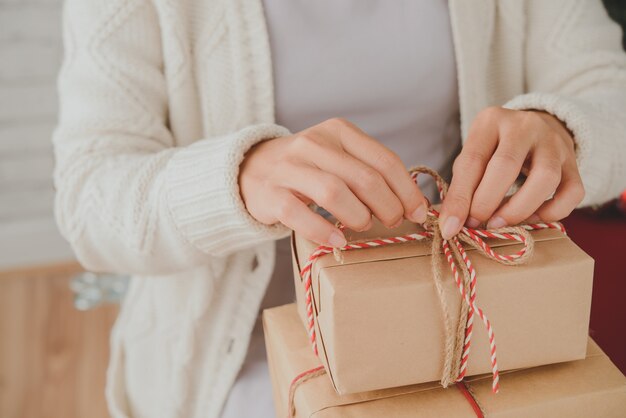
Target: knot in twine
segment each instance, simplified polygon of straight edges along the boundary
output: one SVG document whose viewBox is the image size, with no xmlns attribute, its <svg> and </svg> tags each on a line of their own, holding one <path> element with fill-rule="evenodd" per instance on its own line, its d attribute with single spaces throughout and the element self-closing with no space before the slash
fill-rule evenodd
<svg viewBox="0 0 626 418">
<path fill-rule="evenodd" d="M 462 380 L 466 374 L 470 350 L 474 318 L 478 316 L 483 323 L 488 333 L 492 374 L 492 391 L 497 394 L 499 387 L 499 375 L 497 361 L 495 334 L 491 323 L 484 311 L 477 304 L 477 285 L 476 272 L 462 244 L 466 244 L 474 248 L 484 256 L 499 263 L 512 266 L 525 263 L 532 255 L 534 247 L 534 241 L 528 230 L 557 229 L 565 233 L 563 226 L 559 222 L 529 224 L 488 230 L 463 227 L 457 235 L 447 240 L 442 237 L 439 222 L 440 213 L 430 206 L 423 231 L 400 236 L 349 242 L 340 249 L 321 245 L 315 249 L 300 272 L 306 293 L 305 301 L 306 305 L 309 337 L 314 353 L 318 354 L 315 329 L 316 313 L 314 308 L 311 275 L 312 266 L 317 259 L 327 254 L 333 253 L 338 261 L 343 262 L 343 252 L 428 239 L 432 241 L 432 265 L 433 278 L 442 310 L 445 329 L 445 352 L 441 383 L 444 388 Z M 462 298 L 458 324 L 455 325 L 444 291 L 442 265 L 446 260 Z M 422 165 L 409 170 L 412 178 L 416 182 L 419 174 L 424 173 L 433 177 L 437 185 L 441 201 L 445 200 L 448 186 L 438 173 Z M 495 251 L 485 242 L 484 238 L 517 241 L 524 246 L 515 254 L 501 254 Z M 339 228 L 344 229 L 343 225 L 338 224 Z"/>
</svg>

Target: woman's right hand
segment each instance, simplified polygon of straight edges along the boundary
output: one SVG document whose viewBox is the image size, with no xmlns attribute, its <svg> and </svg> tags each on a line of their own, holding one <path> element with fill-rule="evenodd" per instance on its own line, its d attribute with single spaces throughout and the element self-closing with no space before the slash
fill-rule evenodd
<svg viewBox="0 0 626 418">
<path fill-rule="evenodd" d="M 259 143 L 246 154 L 240 168 L 239 183 L 242 197 L 249 213 L 260 222 L 266 224 L 282 223 L 308 239 L 321 244 L 340 247 L 347 243 L 342 232 L 331 223 L 311 210 L 307 205 L 313 202 L 327 210 L 347 227 L 358 232 L 370 229 L 372 213 L 388 228 L 397 227 L 405 217 L 413 222 L 422 223 L 426 220 L 427 207 L 426 200 L 397 155 L 348 121 L 338 118 L 329 120 L 291 136 L 277 138 Z"/>
</svg>

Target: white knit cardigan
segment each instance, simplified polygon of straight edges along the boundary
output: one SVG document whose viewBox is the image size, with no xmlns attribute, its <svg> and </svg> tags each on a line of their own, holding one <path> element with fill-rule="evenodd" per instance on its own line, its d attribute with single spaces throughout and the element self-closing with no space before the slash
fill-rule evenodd
<svg viewBox="0 0 626 418">
<path fill-rule="evenodd" d="M 65 59 L 59 81 L 61 115 L 54 139 L 56 154 L 56 214 L 61 231 L 73 247 L 80 262 L 90 270 L 133 274 L 134 279 L 113 333 L 107 395 L 113 417 L 217 417 L 245 355 L 251 331 L 273 267 L 274 241 L 290 232 L 282 225 L 262 226 L 247 213 L 238 192 L 238 167 L 246 150 L 259 141 L 288 134 L 285 128 L 275 125 L 271 57 L 261 0 L 68 0 L 64 16 Z M 620 47 L 620 28 L 610 21 L 599 0 L 509 0 L 449 0 L 458 72 L 462 130 L 464 137 L 473 118 L 485 106 L 500 105 L 515 109 L 543 109 L 561 118 L 575 135 L 579 166 L 587 193 L 583 205 L 602 202 L 617 195 L 626 185 L 626 58 Z"/>
</svg>

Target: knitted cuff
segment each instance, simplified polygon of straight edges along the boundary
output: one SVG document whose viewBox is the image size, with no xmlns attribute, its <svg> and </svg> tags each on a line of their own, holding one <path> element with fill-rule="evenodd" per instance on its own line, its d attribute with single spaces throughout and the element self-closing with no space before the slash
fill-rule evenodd
<svg viewBox="0 0 626 418">
<path fill-rule="evenodd" d="M 287 236 L 291 230 L 281 224 L 265 225 L 255 220 L 247 211 L 240 195 L 238 180 L 239 166 L 248 150 L 259 141 L 291 134 L 286 128 L 272 124 L 258 124 L 225 136 L 201 140 L 180 150 L 169 162 L 166 182 L 168 205 L 176 227 L 183 237 L 199 250 L 215 256 L 223 256 L 268 240 L 274 240 Z"/>
</svg>

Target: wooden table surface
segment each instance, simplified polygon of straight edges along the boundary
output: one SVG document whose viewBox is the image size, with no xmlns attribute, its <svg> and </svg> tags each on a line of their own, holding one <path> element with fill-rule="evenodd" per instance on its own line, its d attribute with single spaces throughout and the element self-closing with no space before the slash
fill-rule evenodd
<svg viewBox="0 0 626 418">
<path fill-rule="evenodd" d="M 0 418 L 95 418 L 108 417 L 104 396 L 105 373 L 109 352 L 109 334 L 119 307 L 112 305 L 103 306 L 86 312 L 77 311 L 73 305 L 73 295 L 69 287 L 70 278 L 81 269 L 76 263 L 42 268 L 0 273 Z"/>
</svg>

